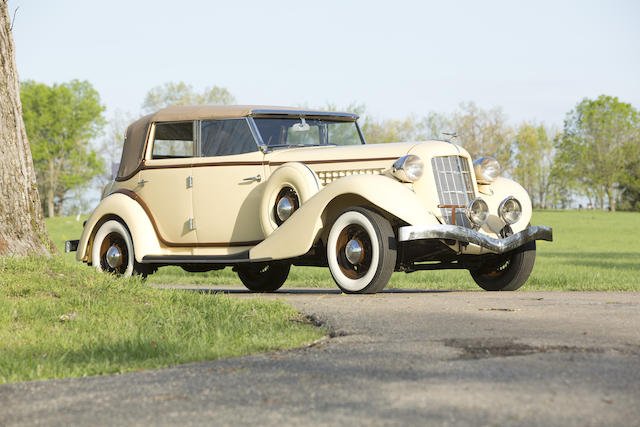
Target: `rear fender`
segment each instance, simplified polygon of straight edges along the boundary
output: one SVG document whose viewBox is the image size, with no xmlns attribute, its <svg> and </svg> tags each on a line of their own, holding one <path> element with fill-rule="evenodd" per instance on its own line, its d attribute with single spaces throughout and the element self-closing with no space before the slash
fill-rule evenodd
<svg viewBox="0 0 640 427">
<path fill-rule="evenodd" d="M 108 196 L 102 200 L 85 224 L 83 232 L 79 242 L 76 258 L 79 261 L 90 262 L 93 238 L 100 226 L 109 219 L 118 219 L 122 221 L 131 233 L 136 261 L 140 262 L 143 256 L 147 254 L 162 254 L 163 252 L 153 227 L 145 211 L 135 200 L 121 193 L 116 193 Z"/>
<path fill-rule="evenodd" d="M 319 237 L 323 230 L 331 226 L 337 212 L 349 207 L 348 200 L 359 201 L 365 200 L 373 207 L 378 209 L 386 215 L 410 225 L 421 224 L 438 224 L 437 219 L 409 187 L 392 178 L 381 175 L 355 175 L 336 180 L 314 195 L 296 211 L 265 240 L 250 250 L 250 259 L 286 259 L 302 255 L 308 252 Z"/>
</svg>

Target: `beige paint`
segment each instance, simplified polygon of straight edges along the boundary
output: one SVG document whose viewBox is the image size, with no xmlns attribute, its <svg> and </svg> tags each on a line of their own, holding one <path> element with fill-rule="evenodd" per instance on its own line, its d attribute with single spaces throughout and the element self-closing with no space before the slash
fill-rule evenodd
<svg viewBox="0 0 640 427">
<path fill-rule="evenodd" d="M 187 186 L 188 177 L 193 173 L 190 167 L 184 168 L 160 169 L 149 169 L 141 170 L 138 174 L 138 182 L 149 181 L 138 185 L 133 189 L 146 203 L 152 213 L 161 236 L 168 242 L 184 244 L 197 242 L 196 231 L 189 228 L 189 219 L 194 217 L 192 204 L 193 190 Z M 147 165 L 190 163 L 193 159 L 164 159 L 162 160 L 148 160 Z"/>
<path fill-rule="evenodd" d="M 250 251 L 250 257 L 258 259 L 262 258 L 285 259 L 305 254 L 317 239 L 323 229 L 328 226 L 333 218 L 327 214 L 326 207 L 340 195 L 356 195 L 366 200 L 372 205 L 412 225 L 419 224 L 438 224 L 437 220 L 430 214 L 423 201 L 405 185 L 392 178 L 379 176 L 351 176 L 340 179 L 332 183 L 316 194 L 265 240 Z"/>
<path fill-rule="evenodd" d="M 270 163 L 305 162 L 314 170 L 335 170 L 361 167 L 364 162 L 370 167 L 377 167 L 381 165 L 388 168 L 392 165 L 393 160 L 372 161 L 368 159 L 383 158 L 396 158 L 406 154 L 417 143 L 390 143 L 386 144 L 373 144 L 353 146 L 304 147 L 282 150 L 276 150 L 266 155 L 265 159 Z M 333 163 L 338 160 L 353 160 L 350 162 L 343 162 Z M 438 146 L 448 143 L 432 142 Z M 271 165 L 272 170 L 280 165 Z M 317 163 L 323 161 L 327 163 Z"/>
<path fill-rule="evenodd" d="M 263 153 L 258 151 L 244 154 L 227 156 L 196 158 L 192 169 L 193 179 L 193 209 L 196 227 L 197 241 L 201 243 L 241 242 L 262 240 L 264 238 L 258 214 L 263 192 L 265 171 L 262 163 Z M 225 165 L 198 167 L 196 166 L 208 162 L 260 162 L 256 165 Z M 260 181 L 244 180 L 258 175 L 262 176 Z M 185 207 L 175 206 L 180 210 Z"/>
<path fill-rule="evenodd" d="M 76 257 L 80 261 L 87 261 L 91 259 L 90 246 L 91 240 L 97 229 L 108 216 L 116 216 L 122 219 L 131 232 L 136 260 L 140 262 L 143 256 L 151 254 L 157 255 L 176 254 L 190 255 L 192 251 L 188 248 L 175 248 L 171 251 L 161 248 L 155 232 L 143 209 L 136 201 L 125 195 L 116 193 L 103 199 L 87 221 L 81 236 Z"/>
</svg>

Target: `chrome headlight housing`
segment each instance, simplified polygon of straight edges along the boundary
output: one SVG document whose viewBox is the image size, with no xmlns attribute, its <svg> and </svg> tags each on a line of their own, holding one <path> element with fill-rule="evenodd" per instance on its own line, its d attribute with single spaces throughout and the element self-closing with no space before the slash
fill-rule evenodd
<svg viewBox="0 0 640 427">
<path fill-rule="evenodd" d="M 424 171 L 424 164 L 421 158 L 415 155 L 410 154 L 399 158 L 393 163 L 391 171 L 393 176 L 403 182 L 414 182 L 420 179 Z"/>
<path fill-rule="evenodd" d="M 511 225 L 519 221 L 521 217 L 522 213 L 522 207 L 520 202 L 513 196 L 509 196 L 502 201 L 499 206 L 498 210 L 499 216 L 503 219 L 505 223 Z"/>
<path fill-rule="evenodd" d="M 488 206 L 486 202 L 480 198 L 476 198 L 470 202 L 466 209 L 466 214 L 468 218 L 475 226 L 479 227 L 486 223 L 488 219 L 489 215 L 489 211 Z"/>
<path fill-rule="evenodd" d="M 490 184 L 496 180 L 500 176 L 501 168 L 498 161 L 492 157 L 486 156 L 478 159 L 473 162 L 476 179 L 479 184 Z"/>
</svg>

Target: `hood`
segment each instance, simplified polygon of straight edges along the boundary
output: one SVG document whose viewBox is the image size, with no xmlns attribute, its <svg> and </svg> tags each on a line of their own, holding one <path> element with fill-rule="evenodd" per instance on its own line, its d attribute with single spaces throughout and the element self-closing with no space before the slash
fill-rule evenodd
<svg viewBox="0 0 640 427">
<path fill-rule="evenodd" d="M 414 142 L 371 144 L 354 146 L 320 146 L 280 149 L 267 154 L 265 158 L 269 165 L 273 169 L 287 162 L 298 162 L 305 163 L 315 171 L 329 170 L 340 170 L 358 168 L 381 168 L 388 169 L 396 159 L 410 153 L 419 155 L 426 161 L 428 157 L 435 155 L 447 155 L 456 154 L 460 151 L 466 154 L 464 150 L 451 143 L 440 141 L 427 141 L 425 142 Z"/>
</svg>

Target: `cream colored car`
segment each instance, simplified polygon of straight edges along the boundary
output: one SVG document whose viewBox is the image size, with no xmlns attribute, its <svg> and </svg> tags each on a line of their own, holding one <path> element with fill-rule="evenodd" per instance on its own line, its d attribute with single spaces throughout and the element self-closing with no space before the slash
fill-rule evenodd
<svg viewBox="0 0 640 427">
<path fill-rule="evenodd" d="M 489 290 L 516 290 L 528 279 L 535 261 L 535 240 L 553 240 L 550 227 L 529 225 L 532 211 L 529 195 L 518 183 L 499 175 L 501 169 L 495 160 L 486 156 L 474 162 L 463 148 L 447 141 L 366 145 L 354 114 L 275 107 L 243 106 L 169 107 L 139 119 L 128 127 L 118 174 L 86 223 L 80 240 L 67 242 L 67 250 L 77 250 L 77 259 L 109 273 L 146 275 L 165 265 L 177 265 L 193 273 L 232 266 L 246 287 L 257 292 L 275 291 L 285 283 L 291 265 L 328 267 L 337 285 L 346 293 L 376 293 L 384 288 L 394 271 L 411 272 L 419 270 L 467 269 L 480 287 Z"/>
</svg>

